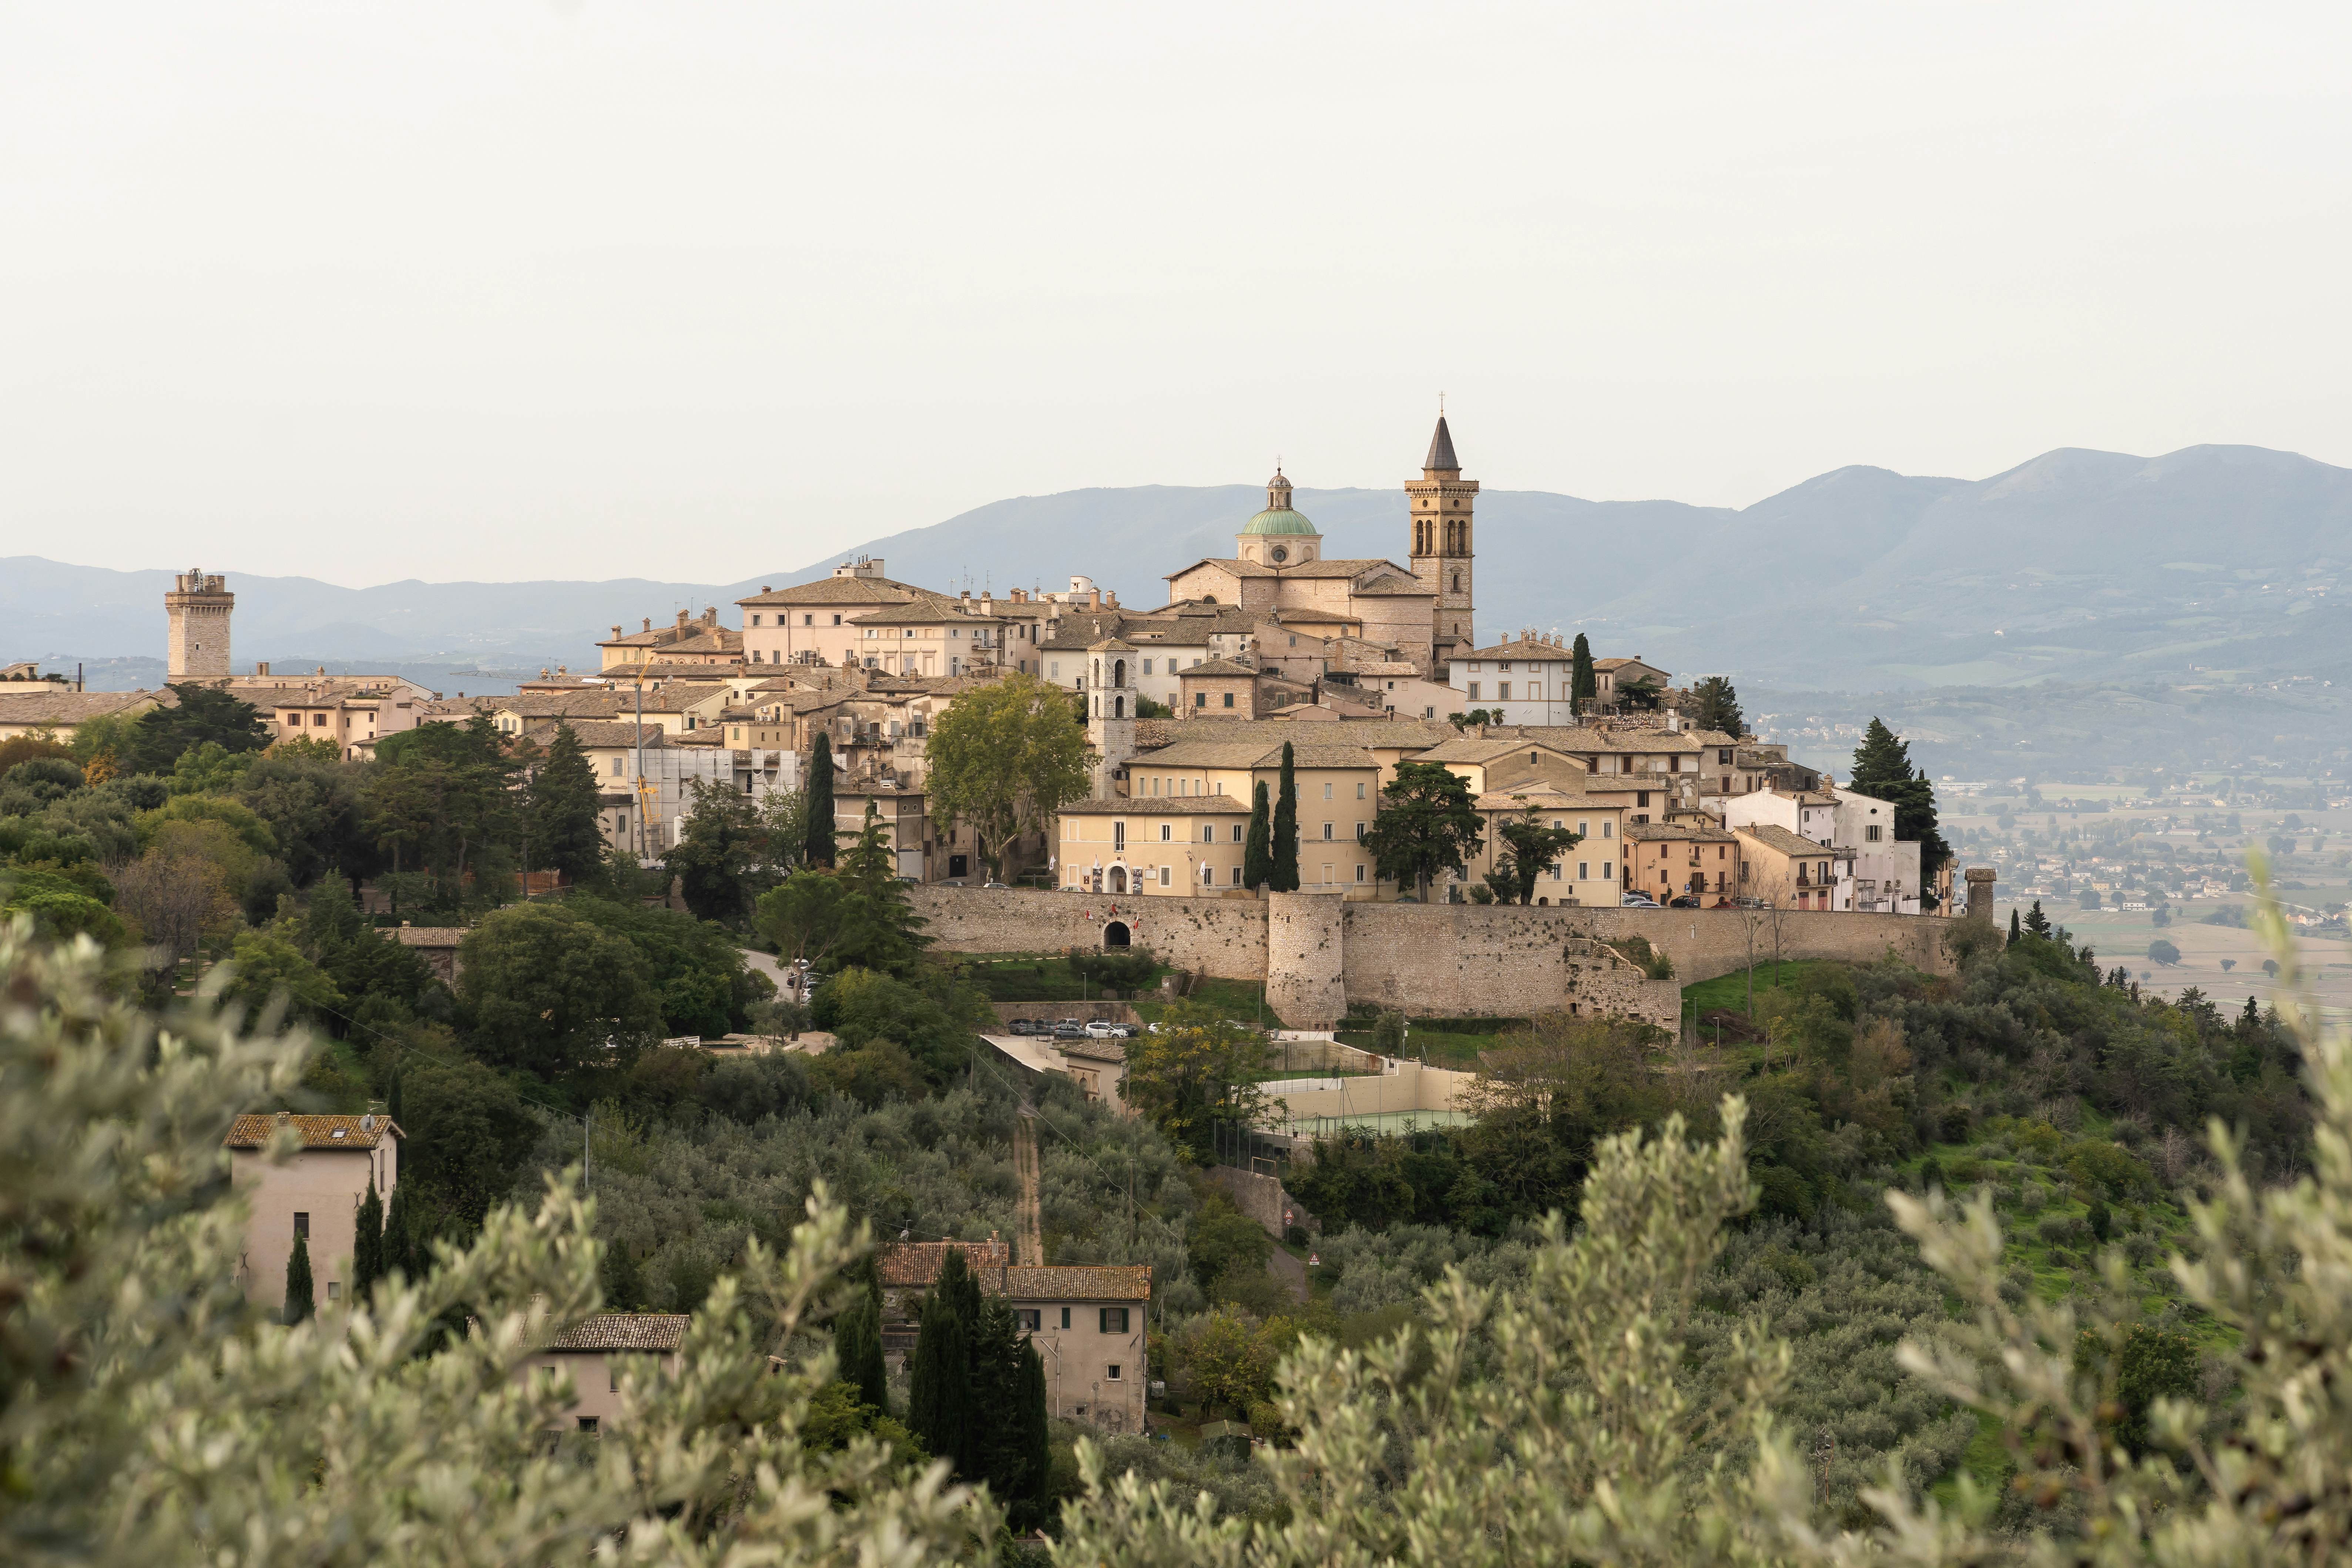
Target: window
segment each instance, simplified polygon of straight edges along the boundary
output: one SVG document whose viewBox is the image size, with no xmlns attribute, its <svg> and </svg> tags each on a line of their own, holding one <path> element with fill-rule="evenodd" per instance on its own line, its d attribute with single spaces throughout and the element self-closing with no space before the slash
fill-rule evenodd
<svg viewBox="0 0 2352 1568">
<path fill-rule="evenodd" d="M 841 615 L 837 613 L 832 616 L 832 626 L 838 626 L 843 624 Z"/>
<path fill-rule="evenodd" d="M 1066 1306 L 1060 1309 L 1060 1321 L 1059 1325 L 1062 1330 L 1068 1330 L 1071 1326 L 1071 1317 L 1072 1310 Z"/>
<path fill-rule="evenodd" d="M 1162 842 L 1170 841 L 1172 836 L 1172 825 L 1166 823 L 1161 823 L 1160 836 Z"/>
<path fill-rule="evenodd" d="M 1153 660 L 1148 658 L 1141 660 L 1141 673 L 1146 676 L 1153 674 Z"/>
<path fill-rule="evenodd" d="M 1099 1331 L 1108 1333 L 1125 1333 L 1129 1331 L 1129 1309 L 1123 1308 L 1103 1308 L 1099 1310 Z"/>
<path fill-rule="evenodd" d="M 1540 682 L 1529 682 L 1527 693 L 1527 700 L 1533 701 L 1542 700 L 1543 689 Z"/>
<path fill-rule="evenodd" d="M 1481 684 L 1475 681 L 1468 682 L 1467 690 L 1467 697 L 1474 701 L 1481 699 Z"/>
<path fill-rule="evenodd" d="M 1206 708 L 1208 694 L 1204 691 L 1195 693 L 1195 708 Z"/>
<path fill-rule="evenodd" d="M 1037 1309 L 1014 1309 L 1017 1327 L 1031 1332 L 1037 1332 L 1042 1328 L 1042 1310 Z"/>
<path fill-rule="evenodd" d="M 1214 867 L 1204 864 L 1202 868 L 1202 880 L 1203 886 L 1214 885 Z"/>
<path fill-rule="evenodd" d="M 1512 665 L 1510 661 L 1498 661 L 1497 668 L 1498 672 L 1507 672 L 1511 670 Z"/>
<path fill-rule="evenodd" d="M 599 1428 L 599 1417 L 592 1415 L 582 1415 L 577 1418 L 578 1431 L 583 1435 L 597 1435 Z"/>
<path fill-rule="evenodd" d="M 1114 1382 L 1122 1381 L 1122 1363 L 1108 1363 L 1106 1371 L 1106 1380 Z"/>
<path fill-rule="evenodd" d="M 1360 781 L 1356 786 L 1356 799 L 1360 800 L 1367 798 L 1366 792 L 1367 787 L 1366 783 Z"/>
<path fill-rule="evenodd" d="M 1646 807 L 1650 805 L 1650 792 L 1644 791 L 1636 791 L 1636 806 Z"/>
<path fill-rule="evenodd" d="M 608 1357 L 607 1362 L 610 1392 L 617 1393 L 619 1383 L 619 1368 L 616 1362 Z"/>
<path fill-rule="evenodd" d="M 327 715 L 321 712 L 312 714 L 312 722 L 314 727 L 323 727 L 327 722 Z"/>
<path fill-rule="evenodd" d="M 1054 679 L 1059 679 L 1060 668 L 1058 661 L 1049 661 L 1049 676 Z"/>
<path fill-rule="evenodd" d="M 751 617 L 751 625 L 756 627 L 761 625 L 761 619 L 760 615 L 755 613 Z"/>
<path fill-rule="evenodd" d="M 1866 842 L 1880 842 L 1882 838 L 1882 827 L 1877 825 L 1870 825 L 1865 826 L 1864 834 Z"/>
<path fill-rule="evenodd" d="M 1590 876 L 1589 862 L 1579 862 L 1579 880 L 1589 879 Z"/>
<path fill-rule="evenodd" d="M 1204 843 L 1213 843 L 1215 836 L 1215 826 L 1213 823 L 1203 825 L 1201 840 Z"/>
<path fill-rule="evenodd" d="M 1323 799 L 1328 801 L 1334 798 L 1333 784 L 1326 782 L 1323 786 Z"/>
<path fill-rule="evenodd" d="M 813 614 L 803 614 L 803 626 L 813 626 L 814 623 L 814 617 Z"/>
<path fill-rule="evenodd" d="M 1362 863 L 1358 863 L 1355 868 L 1355 880 L 1360 884 L 1366 881 L 1366 866 Z"/>
<path fill-rule="evenodd" d="M 1605 840 L 1613 837 L 1613 822 L 1603 820 L 1601 831 L 1601 836 Z"/>
<path fill-rule="evenodd" d="M 310 1213 L 299 1210 L 293 1216 L 295 1234 L 300 1237 L 307 1238 L 310 1235 Z"/>
<path fill-rule="evenodd" d="M 331 1301 L 339 1300 L 341 1297 L 341 1281 L 330 1281 L 328 1287 L 328 1298 Z"/>
<path fill-rule="evenodd" d="M 1245 833 L 1244 825 L 1236 824 L 1232 826 L 1232 842 L 1240 843 L 1244 841 Z"/>
<path fill-rule="evenodd" d="M 1613 862 L 1603 861 L 1602 866 L 1602 879 L 1613 879 Z"/>
<path fill-rule="evenodd" d="M 1160 886 L 1165 887 L 1170 886 L 1171 874 L 1171 868 L 1163 866 L 1159 868 L 1159 881 Z"/>
<path fill-rule="evenodd" d="M 1226 708 L 1232 708 L 1235 706 L 1235 694 L 1230 690 L 1223 694 L 1223 706 Z"/>
</svg>

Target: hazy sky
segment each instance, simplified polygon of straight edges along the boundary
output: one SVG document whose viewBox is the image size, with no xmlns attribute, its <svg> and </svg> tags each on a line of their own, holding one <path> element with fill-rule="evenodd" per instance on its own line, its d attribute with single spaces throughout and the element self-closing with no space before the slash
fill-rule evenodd
<svg viewBox="0 0 2352 1568">
<path fill-rule="evenodd" d="M 1097 485 L 1259 481 L 1279 456 L 1302 485 L 1397 485 L 1416 467 L 1443 388 L 1468 471 L 1489 486 L 1740 505 L 1847 462 L 1978 478 L 2063 444 L 2152 453 L 2200 442 L 2254 442 L 2352 466 L 2352 96 L 2342 85 L 2352 6 L 1792 5 L 822 5 L 494 0 L 138 5 L 10 0 L 0 19 L 0 550 L 113 566 L 202 565 L 341 581 L 635 575 L 718 581 L 783 567 L 1001 497 Z M 1135 541 L 1073 539 L 1073 568 Z"/>
</svg>

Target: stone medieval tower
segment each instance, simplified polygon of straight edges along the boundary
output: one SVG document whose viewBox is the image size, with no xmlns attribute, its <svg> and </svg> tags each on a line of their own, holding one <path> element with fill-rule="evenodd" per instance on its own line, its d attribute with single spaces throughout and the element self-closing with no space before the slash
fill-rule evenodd
<svg viewBox="0 0 2352 1568">
<path fill-rule="evenodd" d="M 1096 753 L 1094 795 L 1098 800 L 1116 795 L 1115 781 L 1136 750 L 1136 719 L 1139 690 L 1136 685 L 1137 648 L 1116 637 L 1089 646 L 1090 672 L 1087 682 L 1087 732 L 1089 745 Z"/>
<path fill-rule="evenodd" d="M 1476 646 L 1473 605 L 1473 508 L 1479 483 L 1463 479 L 1446 421 L 1441 413 L 1420 480 L 1406 482 L 1412 521 L 1412 564 L 1415 574 L 1434 592 L 1432 679 L 1443 680 L 1448 659 Z"/>
<path fill-rule="evenodd" d="M 175 587 L 166 595 L 168 626 L 167 679 L 174 681 L 191 678 L 224 678 L 230 675 L 230 622 L 235 595 L 225 589 L 225 577 L 194 569 L 175 577 Z"/>
</svg>

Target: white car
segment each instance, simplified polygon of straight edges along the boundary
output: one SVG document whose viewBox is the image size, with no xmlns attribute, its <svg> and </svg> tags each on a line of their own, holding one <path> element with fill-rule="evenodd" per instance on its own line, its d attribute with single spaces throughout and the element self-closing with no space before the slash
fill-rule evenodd
<svg viewBox="0 0 2352 1568">
<path fill-rule="evenodd" d="M 1086 1025 L 1085 1035 L 1090 1038 L 1106 1039 L 1121 1037 L 1118 1025 L 1098 1020 Z"/>
<path fill-rule="evenodd" d="M 1632 908 L 1654 909 L 1661 907 L 1656 901 L 1645 893 L 1636 892 L 1630 892 L 1622 895 L 1620 907 Z"/>
</svg>

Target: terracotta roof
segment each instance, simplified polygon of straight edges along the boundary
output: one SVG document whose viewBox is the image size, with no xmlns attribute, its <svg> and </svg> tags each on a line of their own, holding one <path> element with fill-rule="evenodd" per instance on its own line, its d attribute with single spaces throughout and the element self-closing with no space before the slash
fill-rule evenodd
<svg viewBox="0 0 2352 1568">
<path fill-rule="evenodd" d="M 1179 670 L 1180 679 L 1194 677 L 1256 677 L 1266 672 L 1232 659 L 1215 658 Z"/>
<path fill-rule="evenodd" d="M 1011 1300 L 1145 1301 L 1151 1294 L 1151 1266 L 1077 1265 L 1070 1266 L 1010 1267 L 994 1275 L 982 1277 L 983 1289 L 999 1290 Z"/>
<path fill-rule="evenodd" d="M 670 1352 L 677 1349 L 691 1321 L 688 1314 L 653 1313 L 604 1313 L 592 1316 L 552 1334 L 541 1349 L 562 1352 Z"/>
<path fill-rule="evenodd" d="M 76 724 L 159 701 L 159 694 L 143 690 L 129 692 L 83 692 L 58 691 L 0 693 L 0 724 Z"/>
<path fill-rule="evenodd" d="M 1243 795 L 1149 796 L 1074 801 L 1060 806 L 1060 815 L 1143 816 L 1156 816 L 1213 815 L 1247 816 L 1252 809 L 1251 799 Z"/>
<path fill-rule="evenodd" d="M 625 698 L 620 689 L 605 686 L 596 686 L 579 689 L 527 691 L 497 700 L 497 710 L 529 719 L 571 716 L 611 717 L 617 712 Z M 633 703 L 635 695 L 632 690 L 625 699 Z"/>
<path fill-rule="evenodd" d="M 887 1245 L 877 1258 L 877 1273 L 881 1285 L 928 1288 L 934 1282 L 950 1249 L 961 1250 L 973 1268 L 1003 1268 L 1010 1260 L 1010 1246 L 999 1238 L 980 1242 L 946 1241 L 918 1243 L 902 1241 Z"/>
<path fill-rule="evenodd" d="M 1524 787 L 1494 789 L 1476 797 L 1474 805 L 1479 811 L 1560 810 L 1619 810 L 1621 803 L 1601 800 L 1586 794 L 1563 790 L 1544 783 L 1536 783 Z"/>
<path fill-rule="evenodd" d="M 299 1138 L 301 1148 L 332 1150 L 375 1149 L 387 1134 L 404 1138 L 404 1132 L 385 1115 L 297 1115 L 286 1113 L 248 1113 L 236 1116 L 224 1142 L 227 1148 L 257 1150 L 267 1147 L 281 1124 L 289 1126 Z"/>
<path fill-rule="evenodd" d="M 1777 825 L 1749 825 L 1741 826 L 1735 831 L 1763 846 L 1790 857 L 1853 857 L 1853 850 L 1840 850 L 1805 838 Z"/>
<path fill-rule="evenodd" d="M 534 740 L 551 736 L 558 723 L 569 728 L 583 748 L 636 747 L 642 729 L 643 744 L 649 750 L 670 742 L 670 739 L 658 725 L 647 724 L 641 727 L 633 721 L 593 721 L 568 719 L 553 721 L 532 729 L 530 733 Z"/>
<path fill-rule="evenodd" d="M 1661 823 L 1627 823 L 1622 833 L 1626 838 L 1642 841 L 1700 842 L 1724 844 L 1733 842 L 1733 836 L 1725 829 L 1682 821 Z"/>
<path fill-rule="evenodd" d="M 849 618 L 849 624 L 862 626 L 950 624 L 957 625 L 992 626 L 999 624 L 995 617 L 966 610 L 958 600 L 924 598 L 914 600 Z"/>
<path fill-rule="evenodd" d="M 737 605 L 749 607 L 782 605 L 902 603 L 912 598 L 944 598 L 929 590 L 883 577 L 827 577 L 809 583 L 736 600 Z"/>
<path fill-rule="evenodd" d="M 1528 750 L 1551 751 L 1559 761 L 1573 760 L 1549 742 L 1515 733 L 1498 734 L 1491 732 L 1484 737 L 1465 734 L 1433 746 L 1412 759 L 1418 762 L 1482 763 Z"/>
</svg>

